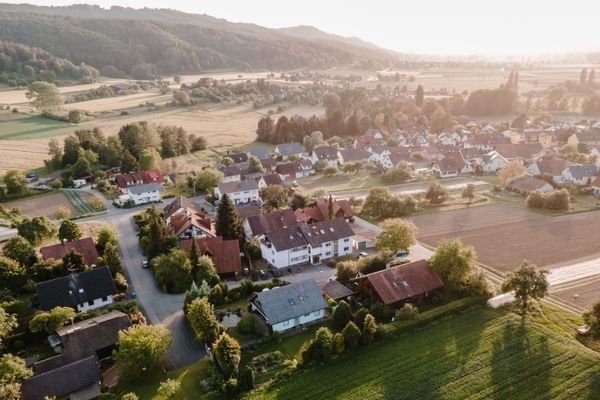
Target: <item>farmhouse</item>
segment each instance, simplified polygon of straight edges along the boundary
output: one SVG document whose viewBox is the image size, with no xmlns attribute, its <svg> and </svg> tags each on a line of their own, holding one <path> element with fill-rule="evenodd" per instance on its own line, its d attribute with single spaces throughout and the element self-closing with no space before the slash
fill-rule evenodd
<svg viewBox="0 0 600 400">
<path fill-rule="evenodd" d="M 208 256 L 212 259 L 216 272 L 223 277 L 231 277 L 241 272 L 241 264 L 239 242 L 238 240 L 225 240 L 219 236 L 218 237 L 195 239 L 199 254 Z M 181 240 L 181 249 L 189 253 L 192 247 L 192 239 Z"/>
<path fill-rule="evenodd" d="M 275 332 L 283 332 L 299 326 L 321 320 L 325 317 L 325 312 L 327 305 L 320 290 L 315 281 L 311 279 L 275 288 L 259 293 L 251 300 L 252 310 L 257 312 Z"/>
<path fill-rule="evenodd" d="M 549 192 L 553 190 L 553 187 L 546 181 L 529 176 L 523 176 L 515 180 L 509 185 L 509 189 L 515 192 L 523 195 L 527 195 L 534 191 L 539 191 L 543 193 Z"/>
<path fill-rule="evenodd" d="M 426 260 L 421 260 L 389 268 L 384 270 L 361 276 L 354 280 L 358 285 L 360 292 L 377 299 L 383 303 L 389 305 L 399 305 L 405 302 L 418 302 L 427 298 L 436 290 L 444 286 L 443 282 L 431 268 Z"/>
<path fill-rule="evenodd" d="M 344 218 L 338 218 L 319 222 L 310 225 L 302 224 L 284 228 L 269 232 L 262 236 L 260 243 L 262 257 L 273 266 L 277 268 L 283 268 L 306 263 L 319 264 L 322 260 L 351 254 L 352 250 L 351 240 L 354 232 Z"/>
<path fill-rule="evenodd" d="M 50 310 L 55 307 L 70 307 L 74 309 L 78 312 L 83 312 L 109 305 L 113 303 L 113 295 L 117 292 L 112 275 L 108 267 L 98 267 L 82 272 L 35 284 L 40 304 L 41 309 L 46 310 Z"/>
<path fill-rule="evenodd" d="M 590 184 L 594 180 L 598 174 L 597 166 L 590 164 L 585 164 L 583 165 L 573 165 L 569 166 L 563 171 L 562 176 L 562 181 L 567 184 L 586 185 Z"/>
<path fill-rule="evenodd" d="M 225 182 L 221 183 L 215 188 L 214 193 L 216 199 L 220 199 L 225 194 L 227 194 L 235 204 L 242 204 L 260 201 L 259 190 L 257 182 L 252 179 L 239 182 Z"/>
<path fill-rule="evenodd" d="M 89 237 L 85 238 L 43 247 L 39 250 L 44 260 L 47 261 L 51 259 L 60 260 L 69 252 L 73 250 L 83 255 L 85 264 L 89 266 L 95 266 L 99 255 L 92 238 Z"/>
</svg>

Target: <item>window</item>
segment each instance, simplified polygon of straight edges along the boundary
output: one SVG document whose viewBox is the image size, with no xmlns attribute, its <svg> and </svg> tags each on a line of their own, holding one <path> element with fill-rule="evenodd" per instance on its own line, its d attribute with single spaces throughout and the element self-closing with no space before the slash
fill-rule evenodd
<svg viewBox="0 0 600 400">
<path fill-rule="evenodd" d="M 350 240 L 351 239 L 348 238 L 344 239 L 344 242 L 349 242 Z"/>
<path fill-rule="evenodd" d="M 283 322 L 283 326 L 288 326 L 289 324 L 289 320 L 287 320 Z"/>
<path fill-rule="evenodd" d="M 307 313 L 309 314 L 305 314 L 304 317 L 306 318 L 310 317 L 311 313 Z"/>
<path fill-rule="evenodd" d="M 324 246 L 329 247 L 331 246 L 331 243 L 325 243 L 327 244 Z"/>
<path fill-rule="evenodd" d="M 349 247 L 344 247 L 344 251 L 349 251 Z"/>
<path fill-rule="evenodd" d="M 102 297 L 102 302 L 107 302 L 108 301 L 108 297 L 106 296 L 104 297 Z"/>
<path fill-rule="evenodd" d="M 91 306 L 93 306 L 95 302 L 95 300 L 90 300 L 89 302 L 88 300 L 88 305 Z"/>
</svg>

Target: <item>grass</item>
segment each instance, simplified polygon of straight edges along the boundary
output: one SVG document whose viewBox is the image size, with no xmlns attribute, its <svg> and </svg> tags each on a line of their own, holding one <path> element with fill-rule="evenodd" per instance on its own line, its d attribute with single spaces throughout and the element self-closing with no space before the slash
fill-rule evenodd
<svg viewBox="0 0 600 400">
<path fill-rule="evenodd" d="M 87 214 L 94 213 L 98 211 L 93 206 L 83 199 L 80 193 L 76 190 L 63 190 L 64 194 L 69 200 L 78 210 L 82 214 Z"/>
<path fill-rule="evenodd" d="M 479 307 L 456 317 L 444 320 L 421 331 L 390 340 L 385 340 L 345 355 L 331 362 L 325 367 L 316 367 L 292 376 L 271 387 L 258 390 L 248 395 L 247 399 L 398 399 L 413 398 L 478 399 L 599 398 L 600 384 L 597 377 L 600 372 L 599 355 L 576 342 L 554 312 L 550 317 L 541 317 L 523 322 L 520 317 L 512 313 Z"/>
<path fill-rule="evenodd" d="M 299 181 L 302 190 L 309 192 L 319 189 L 325 188 L 329 192 L 333 192 L 356 189 L 367 189 L 381 186 L 385 186 L 378 177 L 372 175 L 365 171 L 362 171 L 355 175 L 347 175 L 340 173 L 331 177 L 327 177 L 321 174 L 303 178 Z"/>
<path fill-rule="evenodd" d="M 32 139 L 49 138 L 55 136 L 68 134 L 73 132 L 75 128 L 68 124 L 63 122 L 52 120 L 38 116 L 34 116 L 10 121 L 0 122 L 0 139 Z"/>
</svg>

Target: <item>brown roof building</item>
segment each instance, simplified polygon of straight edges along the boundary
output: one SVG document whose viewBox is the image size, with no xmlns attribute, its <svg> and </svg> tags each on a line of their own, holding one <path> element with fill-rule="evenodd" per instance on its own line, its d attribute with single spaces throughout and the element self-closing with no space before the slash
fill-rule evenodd
<svg viewBox="0 0 600 400">
<path fill-rule="evenodd" d="M 220 275 L 232 275 L 241 272 L 241 264 L 239 240 L 223 240 L 221 236 L 209 238 L 195 239 L 199 254 L 209 256 L 213 261 L 216 272 Z M 181 240 L 181 249 L 190 253 L 192 246 L 192 239 Z"/>
<path fill-rule="evenodd" d="M 316 206 L 312 207 L 307 207 L 303 209 L 299 209 L 294 212 L 297 220 L 302 223 L 313 223 L 323 221 L 329 219 L 328 199 L 321 198 L 318 201 Z M 352 208 L 347 200 L 333 200 L 333 218 L 343 218 L 347 220 L 351 219 L 354 216 Z"/>
<path fill-rule="evenodd" d="M 59 260 L 63 258 L 69 251 L 74 250 L 83 255 L 85 263 L 89 266 L 96 264 L 99 254 L 91 237 L 85 238 L 44 247 L 40 249 L 42 256 L 45 261 L 52 259 Z"/>
<path fill-rule="evenodd" d="M 414 301 L 429 296 L 431 292 L 444 286 L 443 282 L 431 268 L 426 260 L 420 260 L 414 262 L 389 268 L 373 273 L 359 277 L 355 279 L 361 290 L 378 298 L 385 304 L 394 304 L 407 301 Z"/>
<path fill-rule="evenodd" d="M 295 213 L 290 208 L 285 210 L 275 211 L 265 214 L 261 214 L 249 217 L 244 224 L 244 229 L 247 237 L 254 237 L 272 231 L 284 228 L 291 226 L 298 225 Z"/>
</svg>

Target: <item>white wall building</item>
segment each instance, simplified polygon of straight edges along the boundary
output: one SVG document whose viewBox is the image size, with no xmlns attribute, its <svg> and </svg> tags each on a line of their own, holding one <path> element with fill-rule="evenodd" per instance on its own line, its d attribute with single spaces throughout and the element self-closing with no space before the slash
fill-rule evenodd
<svg viewBox="0 0 600 400">
<path fill-rule="evenodd" d="M 259 188 L 257 182 L 252 179 L 250 180 L 246 180 L 239 182 L 224 182 L 220 184 L 215 188 L 214 193 L 215 197 L 219 199 L 226 193 L 236 205 L 249 203 L 252 202 L 260 202 L 261 200 L 259 193 Z"/>
</svg>

